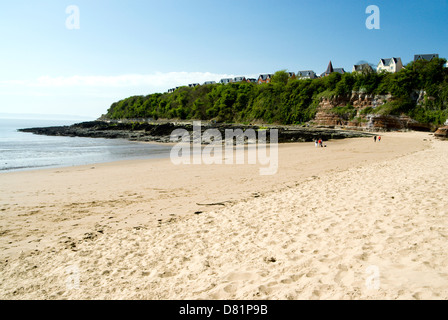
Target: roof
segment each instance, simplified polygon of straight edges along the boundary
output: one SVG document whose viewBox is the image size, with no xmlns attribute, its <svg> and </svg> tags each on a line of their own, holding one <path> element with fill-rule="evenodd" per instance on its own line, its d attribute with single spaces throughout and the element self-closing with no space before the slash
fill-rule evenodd
<svg viewBox="0 0 448 320">
<path fill-rule="evenodd" d="M 261 80 L 265 80 L 269 79 L 274 75 L 272 74 L 262 74 L 259 76 L 259 80 L 261 77 Z"/>
<path fill-rule="evenodd" d="M 297 76 L 304 77 L 315 75 L 315 72 L 311 70 L 307 70 L 303 71 L 299 71 L 297 72 Z"/>
<path fill-rule="evenodd" d="M 344 74 L 345 72 L 346 71 L 342 68 L 335 68 L 333 69 L 334 71 L 332 72 L 341 73 L 339 74 Z"/>
<path fill-rule="evenodd" d="M 380 62 L 382 62 L 384 66 L 390 66 L 392 63 L 393 61 L 396 65 L 400 59 L 401 60 L 400 58 L 390 58 L 386 59 L 380 59 Z"/>
<path fill-rule="evenodd" d="M 344 74 L 345 72 L 346 71 L 342 68 L 333 68 L 332 64 L 331 60 L 327 68 L 327 69 L 323 74 L 322 72 L 321 77 L 324 76 L 330 75 L 330 74 L 335 72 L 337 73 Z"/>
<path fill-rule="evenodd" d="M 333 65 L 332 67 L 332 62 L 330 61 L 326 71 L 325 74 L 332 74 L 330 73 L 334 72 Z"/>
<path fill-rule="evenodd" d="M 414 56 L 414 61 L 421 60 L 425 60 L 430 61 L 435 58 L 439 58 L 439 55 L 437 54 L 419 54 Z"/>
</svg>

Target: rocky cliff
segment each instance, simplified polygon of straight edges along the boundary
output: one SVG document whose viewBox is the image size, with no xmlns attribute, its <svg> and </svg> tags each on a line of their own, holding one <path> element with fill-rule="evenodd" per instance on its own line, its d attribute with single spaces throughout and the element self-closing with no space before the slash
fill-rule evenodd
<svg viewBox="0 0 448 320">
<path fill-rule="evenodd" d="M 375 95 L 358 92 L 354 92 L 349 96 L 341 96 L 330 98 L 320 98 L 318 110 L 315 118 L 312 122 L 314 125 L 328 127 L 338 127 L 350 129 L 376 131 L 400 130 L 407 129 L 411 130 L 428 131 L 431 129 L 429 125 L 421 124 L 407 116 L 403 116 L 383 115 L 374 113 L 362 112 L 363 110 L 368 109 L 374 110 L 393 100 L 391 95 Z M 335 108 L 348 106 L 346 105 L 351 105 L 354 109 L 353 116 L 348 116 L 334 112 Z M 423 99 L 424 93 L 420 92 L 414 97 L 417 103 Z"/>
</svg>

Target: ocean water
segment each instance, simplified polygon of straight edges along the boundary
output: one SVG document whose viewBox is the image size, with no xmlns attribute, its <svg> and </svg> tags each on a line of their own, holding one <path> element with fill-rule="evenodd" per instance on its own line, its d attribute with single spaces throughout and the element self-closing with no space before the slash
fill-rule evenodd
<svg viewBox="0 0 448 320">
<path fill-rule="evenodd" d="M 0 119 L 0 172 L 38 169 L 43 168 L 52 168 L 91 164 L 124 160 L 139 159 L 168 158 L 171 148 L 167 145 L 133 142 L 121 139 L 84 138 L 78 137 L 61 137 L 45 136 L 19 132 L 17 129 L 24 128 L 70 125 L 81 121 L 57 120 L 30 120 Z"/>
</svg>

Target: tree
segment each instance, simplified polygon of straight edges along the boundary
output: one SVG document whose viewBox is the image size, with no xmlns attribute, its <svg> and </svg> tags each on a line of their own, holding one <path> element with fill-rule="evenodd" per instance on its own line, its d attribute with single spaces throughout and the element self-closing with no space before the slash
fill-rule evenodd
<svg viewBox="0 0 448 320">
<path fill-rule="evenodd" d="M 276 84 L 281 84 L 286 85 L 289 79 L 289 74 L 285 71 L 287 70 L 283 70 L 279 71 L 276 71 L 271 80 L 271 83 Z"/>
</svg>

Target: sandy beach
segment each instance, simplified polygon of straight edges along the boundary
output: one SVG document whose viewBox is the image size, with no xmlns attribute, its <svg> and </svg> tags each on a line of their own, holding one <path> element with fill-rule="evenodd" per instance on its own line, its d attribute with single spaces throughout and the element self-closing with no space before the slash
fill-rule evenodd
<svg viewBox="0 0 448 320">
<path fill-rule="evenodd" d="M 365 138 L 329 141 L 326 148 L 315 148 L 312 142 L 279 145 L 279 169 L 276 175 L 260 176 L 259 165 L 173 165 L 169 159 L 127 161 L 76 167 L 0 174 L 0 299 L 448 299 L 448 293 L 448 190 L 448 142 L 435 140 L 430 133 L 412 132 L 384 133 L 381 143 Z"/>
</svg>

